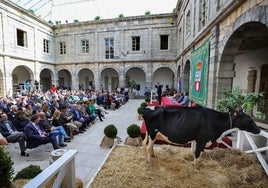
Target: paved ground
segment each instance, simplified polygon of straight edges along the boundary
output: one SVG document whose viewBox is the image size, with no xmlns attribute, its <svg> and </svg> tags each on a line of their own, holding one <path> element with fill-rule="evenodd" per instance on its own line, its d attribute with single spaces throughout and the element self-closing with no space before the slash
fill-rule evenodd
<svg viewBox="0 0 268 188">
<path fill-rule="evenodd" d="M 97 172 L 100 166 L 103 162 L 110 149 L 101 149 L 100 144 L 104 135 L 103 131 L 106 126 L 110 124 L 114 124 L 118 130 L 118 135 L 122 140 L 123 143 L 127 137 L 127 127 L 134 123 L 140 126 L 142 121 L 138 121 L 137 116 L 137 109 L 144 100 L 142 99 L 135 99 L 130 101 L 124 105 L 119 109 L 114 111 L 107 111 L 109 112 L 103 122 L 97 120 L 95 124 L 90 127 L 84 134 L 80 134 L 76 136 L 72 142 L 68 143 L 66 149 L 74 149 L 78 151 L 75 159 L 76 173 L 77 178 L 80 178 L 84 183 L 84 187 L 88 187 L 88 185 Z M 38 150 L 34 149 L 26 151 L 30 154 L 30 157 L 21 157 L 18 144 L 10 144 L 7 149 L 7 150 L 11 155 L 14 162 L 13 168 L 14 166 L 15 173 L 28 166 L 31 164 L 39 165 L 41 169 L 45 169 L 50 164 L 50 160 L 49 160 L 51 152 L 53 149 L 51 145 L 49 144 L 39 147 Z"/>
</svg>

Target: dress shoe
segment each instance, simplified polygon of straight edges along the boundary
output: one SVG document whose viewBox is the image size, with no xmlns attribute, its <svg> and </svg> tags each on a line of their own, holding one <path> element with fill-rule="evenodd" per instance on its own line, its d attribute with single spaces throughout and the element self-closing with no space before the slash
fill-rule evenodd
<svg viewBox="0 0 268 188">
<path fill-rule="evenodd" d="M 64 137 L 64 142 L 71 142 L 71 138 L 69 137 L 65 138 Z"/>
<path fill-rule="evenodd" d="M 28 157 L 30 155 L 24 151 L 22 153 L 21 151 L 21 156 Z"/>
<path fill-rule="evenodd" d="M 68 145 L 63 143 L 58 145 L 61 147 L 66 147 Z"/>
</svg>

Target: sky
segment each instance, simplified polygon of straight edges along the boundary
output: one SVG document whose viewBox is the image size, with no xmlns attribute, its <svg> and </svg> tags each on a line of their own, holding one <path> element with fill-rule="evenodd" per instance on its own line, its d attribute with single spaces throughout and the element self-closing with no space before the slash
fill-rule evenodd
<svg viewBox="0 0 268 188">
<path fill-rule="evenodd" d="M 144 15 L 146 11 L 150 11 L 151 14 L 171 13 L 176 6 L 178 0 L 40 0 L 10 0 L 24 8 L 33 10 L 35 14 L 46 20 L 66 22 L 64 21 L 68 20 L 68 22 L 73 22 L 73 20 L 85 21 L 94 20 L 95 16 L 100 16 L 101 19 L 118 18 L 119 14 L 123 14 L 125 16 L 123 17 Z"/>
</svg>

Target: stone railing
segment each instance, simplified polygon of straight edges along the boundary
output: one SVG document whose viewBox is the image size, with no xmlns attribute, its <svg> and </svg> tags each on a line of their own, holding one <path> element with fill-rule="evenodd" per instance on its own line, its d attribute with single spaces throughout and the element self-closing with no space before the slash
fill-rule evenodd
<svg viewBox="0 0 268 188">
<path fill-rule="evenodd" d="M 43 187 L 52 177 L 56 177 L 56 178 L 52 187 L 53 188 L 63 187 L 68 188 L 75 188 L 75 156 L 78 152 L 75 150 L 69 150 L 66 152 L 59 158 L 48 167 L 45 169 L 33 179 L 24 186 L 24 188 Z"/>
</svg>

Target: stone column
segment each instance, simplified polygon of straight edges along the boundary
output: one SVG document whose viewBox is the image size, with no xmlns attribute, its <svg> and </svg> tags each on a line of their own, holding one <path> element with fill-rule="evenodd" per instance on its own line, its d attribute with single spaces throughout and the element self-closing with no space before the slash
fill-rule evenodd
<svg viewBox="0 0 268 188">
<path fill-rule="evenodd" d="M 120 64 L 119 62 L 119 85 L 123 87 L 125 87 L 125 63 L 123 60 Z"/>
<path fill-rule="evenodd" d="M 210 46 L 209 68 L 209 74 L 208 72 L 209 77 L 208 82 L 208 90 L 207 103 L 207 107 L 214 108 L 216 107 L 216 97 L 215 99 L 217 86 L 216 80 L 217 72 L 218 58 L 218 52 L 219 34 L 219 25 L 215 25 L 211 30 Z"/>
</svg>

